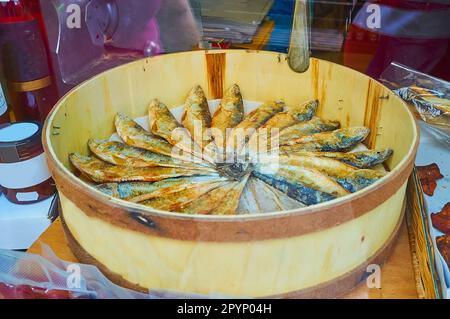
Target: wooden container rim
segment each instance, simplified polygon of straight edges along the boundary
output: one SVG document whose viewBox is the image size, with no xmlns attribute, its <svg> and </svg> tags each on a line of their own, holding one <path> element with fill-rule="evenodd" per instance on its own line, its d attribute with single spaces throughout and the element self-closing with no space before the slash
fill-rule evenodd
<svg viewBox="0 0 450 319">
<path fill-rule="evenodd" d="M 355 200 L 364 197 L 369 194 L 377 192 L 386 184 L 404 176 L 408 171 L 409 167 L 413 165 L 414 158 L 419 142 L 419 130 L 415 118 L 404 101 L 379 81 L 368 76 L 360 72 L 330 61 L 315 58 L 311 58 L 311 61 L 320 61 L 331 64 L 335 67 L 349 70 L 361 74 L 392 93 L 394 98 L 405 108 L 414 129 L 414 138 L 406 156 L 397 164 L 395 168 L 375 183 L 359 191 L 327 202 L 295 209 L 247 215 L 213 215 L 187 214 L 165 211 L 154 209 L 138 204 L 115 198 L 105 194 L 94 188 L 84 181 L 78 178 L 67 168 L 62 163 L 56 155 L 51 145 L 51 126 L 55 115 L 62 106 L 68 97 L 81 88 L 103 77 L 105 73 L 129 67 L 134 64 L 138 65 L 144 61 L 164 58 L 170 56 L 205 54 L 217 54 L 229 52 L 247 54 L 267 54 L 286 58 L 288 55 L 278 52 L 254 50 L 230 49 L 232 50 L 214 50 L 192 51 L 174 53 L 145 58 L 121 65 L 101 73 L 81 83 L 66 93 L 55 105 L 48 116 L 44 124 L 43 144 L 47 159 L 50 167 L 55 169 L 73 185 L 81 184 L 89 195 L 96 200 L 109 205 L 113 204 L 125 210 L 130 210 L 149 215 L 167 218 L 172 218 L 197 221 L 210 221 L 231 222 L 264 220 L 274 218 L 319 213 L 331 207 L 345 206 Z"/>
</svg>

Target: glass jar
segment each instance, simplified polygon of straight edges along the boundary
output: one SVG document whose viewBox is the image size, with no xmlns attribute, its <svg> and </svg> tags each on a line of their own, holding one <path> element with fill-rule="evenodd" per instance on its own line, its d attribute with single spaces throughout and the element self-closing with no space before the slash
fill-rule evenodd
<svg viewBox="0 0 450 319">
<path fill-rule="evenodd" d="M 41 201 L 47 199 L 55 193 L 56 189 L 47 165 L 45 156 L 41 141 L 42 130 L 42 126 L 35 122 L 18 122 L 0 128 L 0 183 L 3 193 L 7 199 L 16 204 L 29 204 Z"/>
<path fill-rule="evenodd" d="M 0 125 L 11 122 L 10 121 L 10 120 L 8 112 L 8 107 L 5 95 L 1 86 L 0 84 Z"/>
<path fill-rule="evenodd" d="M 38 1 L 14 0 L 0 0 L 0 42 L 2 46 L 1 58 L 6 82 L 10 107 L 17 121 L 36 121 L 42 123 L 58 98 L 49 63 L 48 55 L 46 49 L 45 35 L 40 18 Z"/>
</svg>

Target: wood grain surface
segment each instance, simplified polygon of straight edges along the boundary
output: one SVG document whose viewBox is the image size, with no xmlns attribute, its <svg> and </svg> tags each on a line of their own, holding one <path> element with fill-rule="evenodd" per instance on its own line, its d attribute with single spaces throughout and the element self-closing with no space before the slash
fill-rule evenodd
<svg viewBox="0 0 450 319">
<path fill-rule="evenodd" d="M 382 268 L 381 273 L 381 289 L 372 288 L 368 288 L 366 284 L 362 283 L 349 293 L 342 298 L 348 299 L 389 299 L 394 298 L 409 299 L 413 299 L 417 298 L 417 294 L 412 264 L 407 230 L 404 222 L 400 231 L 398 240 L 392 253 Z M 60 258 L 67 261 L 77 262 L 77 260 L 70 250 L 63 232 L 61 222 L 58 218 L 27 251 L 33 253 L 40 254 L 41 248 L 41 243 L 48 245 L 55 253 Z"/>
</svg>

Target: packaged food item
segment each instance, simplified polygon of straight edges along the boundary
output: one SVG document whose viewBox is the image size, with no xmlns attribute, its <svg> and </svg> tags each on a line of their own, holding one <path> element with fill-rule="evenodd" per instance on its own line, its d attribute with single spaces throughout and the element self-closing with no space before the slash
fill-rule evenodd
<svg viewBox="0 0 450 319">
<path fill-rule="evenodd" d="M 435 136 L 442 142 L 450 146 L 450 83 L 446 81 L 420 72 L 394 62 L 382 73 L 380 80 L 407 102 L 413 105 L 423 121 L 427 123 Z"/>
<path fill-rule="evenodd" d="M 58 258 L 48 245 L 41 244 L 41 252 L 42 256 L 30 253 L 0 249 L 0 299 L 127 299 L 159 299 L 163 298 L 180 299 L 219 298 L 229 297 L 219 294 L 200 295 L 196 294 L 185 294 L 159 289 L 155 289 L 147 292 L 138 292 L 118 286 L 106 278 L 96 266 L 69 262 Z"/>
<path fill-rule="evenodd" d="M 42 147 L 41 138 L 42 129 L 41 125 L 35 122 L 18 122 L 0 128 L 0 184 L 5 195 L 11 202 L 18 204 L 31 204 L 48 198 L 55 193 L 55 187 L 46 163 L 45 155 Z"/>
<path fill-rule="evenodd" d="M 428 123 L 450 127 L 450 100 L 444 93 L 434 89 L 428 89 L 414 85 L 413 85 L 396 90 L 396 93 L 405 100 L 413 103 L 424 121 Z"/>
</svg>

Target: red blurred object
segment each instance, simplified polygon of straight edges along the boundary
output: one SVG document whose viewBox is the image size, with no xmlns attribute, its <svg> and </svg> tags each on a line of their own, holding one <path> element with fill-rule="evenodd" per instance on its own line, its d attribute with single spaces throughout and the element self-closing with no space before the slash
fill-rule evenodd
<svg viewBox="0 0 450 319">
<path fill-rule="evenodd" d="M 222 42 L 211 42 L 211 47 L 215 49 L 230 49 L 233 43 L 225 41 L 220 41 Z"/>
<path fill-rule="evenodd" d="M 45 36 L 38 0 L 11 0 L 9 1 L 0 1 L 0 45 L 3 70 L 8 90 L 8 95 L 16 121 L 37 121 L 42 123 L 57 100 L 57 95 L 49 64 Z"/>
<path fill-rule="evenodd" d="M 394 15 L 382 17 L 381 29 L 366 29 L 355 23 L 350 25 L 344 45 L 344 64 L 359 71 L 367 74 L 375 78 L 379 78 L 383 71 L 393 62 L 403 64 L 424 73 L 450 81 L 450 38 L 437 35 L 443 33 L 435 28 L 426 29 L 427 37 L 416 35 L 417 32 L 408 21 L 413 20 L 417 17 L 426 21 L 432 20 L 436 12 L 440 11 L 445 12 L 450 9 L 450 4 L 434 3 L 427 1 L 378 0 L 366 2 L 382 6 L 388 13 L 396 12 L 395 19 L 405 19 L 404 26 L 398 21 L 390 21 Z M 444 26 L 449 24 L 441 15 L 440 24 Z M 397 30 L 392 26 L 399 25 Z M 365 12 L 364 6 L 360 11 Z"/>
<path fill-rule="evenodd" d="M 448 202 L 442 209 L 440 212 L 431 214 L 432 223 L 434 227 L 445 234 L 450 235 L 450 202 Z"/>
<path fill-rule="evenodd" d="M 3 90 L 3 88 L 1 84 L 0 85 L 0 127 L 1 129 L 1 125 L 4 124 L 9 123 L 10 121 L 8 110 L 8 106 L 5 94 L 6 94 Z"/>
<path fill-rule="evenodd" d="M 26 21 L 30 21 L 35 20 L 29 9 L 28 4 L 31 1 L 17 0 L 12 1 L 0 1 L 0 23 L 13 23 Z"/>
<path fill-rule="evenodd" d="M 437 185 L 436 181 L 445 177 L 441 173 L 439 167 L 436 163 L 432 163 L 432 164 L 424 166 L 417 166 L 417 173 L 424 192 L 426 194 L 429 196 L 433 196 Z"/>
<path fill-rule="evenodd" d="M 14 286 L 0 283 L 0 299 L 76 299 L 71 293 L 67 291 L 57 290 L 49 290 L 38 287 L 35 287 L 27 285 L 20 285 Z"/>
</svg>

